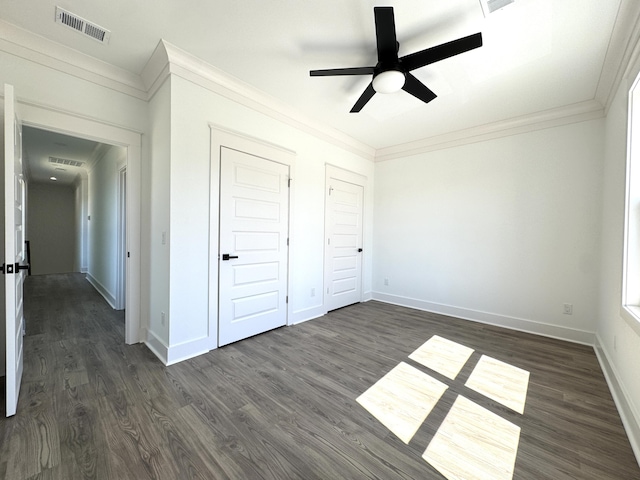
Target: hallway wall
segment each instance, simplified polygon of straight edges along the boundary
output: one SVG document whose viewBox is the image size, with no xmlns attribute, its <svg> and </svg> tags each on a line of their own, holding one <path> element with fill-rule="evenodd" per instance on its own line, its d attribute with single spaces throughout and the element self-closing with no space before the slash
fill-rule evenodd
<svg viewBox="0 0 640 480">
<path fill-rule="evenodd" d="M 75 218 L 75 193 L 73 187 L 42 183 L 30 183 L 28 190 L 27 230 L 31 248 L 31 257 L 32 275 L 38 275 L 56 273 L 66 273 L 75 271 L 74 264 L 76 251 Z"/>
<path fill-rule="evenodd" d="M 126 160 L 126 151 L 123 147 L 110 146 L 89 173 L 88 178 L 88 261 L 87 278 L 114 308 L 115 307 L 117 282 L 117 253 L 118 231 L 117 193 L 118 171 L 124 164 Z"/>
</svg>

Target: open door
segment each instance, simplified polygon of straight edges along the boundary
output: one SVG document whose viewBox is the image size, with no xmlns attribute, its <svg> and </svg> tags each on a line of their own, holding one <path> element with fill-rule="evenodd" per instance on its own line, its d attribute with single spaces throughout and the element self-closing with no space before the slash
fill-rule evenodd
<svg viewBox="0 0 640 480">
<path fill-rule="evenodd" d="M 5 257 L 6 265 L 3 266 L 5 275 L 5 308 L 6 336 L 6 415 L 11 416 L 16 413 L 23 368 L 23 341 L 24 325 L 23 302 L 23 284 L 25 276 L 25 247 L 23 226 L 24 214 L 23 208 L 25 191 L 22 170 L 22 131 L 20 122 L 17 116 L 13 86 L 4 84 L 4 128 L 5 158 Z"/>
</svg>

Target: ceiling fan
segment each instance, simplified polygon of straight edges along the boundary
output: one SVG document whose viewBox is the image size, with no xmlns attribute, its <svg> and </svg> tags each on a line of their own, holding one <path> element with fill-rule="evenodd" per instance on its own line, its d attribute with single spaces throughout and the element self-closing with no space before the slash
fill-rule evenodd
<svg viewBox="0 0 640 480">
<path fill-rule="evenodd" d="M 374 7 L 378 63 L 374 66 L 316 70 L 310 70 L 310 76 L 367 75 L 374 75 L 371 82 L 350 111 L 352 113 L 359 112 L 376 93 L 395 93 L 401 89 L 407 92 L 426 103 L 436 98 L 436 94 L 409 72 L 416 69 L 465 52 L 482 46 L 482 34 L 478 33 L 445 43 L 438 46 L 426 49 L 398 58 L 399 44 L 396 38 L 395 24 L 393 7 Z"/>
</svg>

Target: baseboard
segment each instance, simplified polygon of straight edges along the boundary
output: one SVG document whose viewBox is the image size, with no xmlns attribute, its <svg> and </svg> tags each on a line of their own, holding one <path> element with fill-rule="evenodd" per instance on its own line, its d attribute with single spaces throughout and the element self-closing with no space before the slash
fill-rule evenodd
<svg viewBox="0 0 640 480">
<path fill-rule="evenodd" d="M 149 330 L 147 333 L 146 339 L 144 342 L 146 346 L 150 349 L 163 364 L 167 365 L 168 353 L 168 348 L 164 341 L 155 335 L 153 331 Z"/>
<path fill-rule="evenodd" d="M 640 466 L 640 416 L 624 386 L 619 380 L 619 376 L 613 363 L 609 361 L 609 356 L 600 337 L 596 335 L 594 349 L 615 403 L 623 424 L 638 463 Z"/>
<path fill-rule="evenodd" d="M 164 364 L 168 366 L 207 353 L 213 349 L 217 348 L 217 346 L 212 344 L 212 339 L 209 337 L 203 337 L 201 338 L 189 341 L 180 344 L 169 346 L 167 352 L 167 360 Z"/>
<path fill-rule="evenodd" d="M 524 332 L 586 345 L 593 346 L 595 339 L 595 333 L 548 324 L 541 323 L 530 320 L 458 307 L 377 292 L 373 292 L 373 299 L 383 302 L 449 316 Z"/>
<path fill-rule="evenodd" d="M 115 301 L 115 296 L 103 285 L 89 273 L 86 273 L 86 278 L 89 282 L 103 297 L 111 307 L 115 309 L 116 302 Z"/>
<path fill-rule="evenodd" d="M 323 305 L 318 305 L 309 308 L 292 312 L 289 319 L 289 325 L 294 325 L 302 323 L 313 319 L 318 318 L 326 314 L 326 311 Z"/>
<path fill-rule="evenodd" d="M 212 344 L 212 338 L 205 337 L 171 346 L 167 346 L 165 342 L 154 334 L 152 331 L 148 331 L 147 338 L 145 342 L 147 346 L 158 358 L 166 367 L 194 357 L 207 353 L 213 349 L 218 347 Z"/>
</svg>

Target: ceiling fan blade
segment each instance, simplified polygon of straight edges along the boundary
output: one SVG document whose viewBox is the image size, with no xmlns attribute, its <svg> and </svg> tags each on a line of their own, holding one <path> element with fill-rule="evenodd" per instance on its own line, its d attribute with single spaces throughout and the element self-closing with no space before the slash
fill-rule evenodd
<svg viewBox="0 0 640 480">
<path fill-rule="evenodd" d="M 482 46 L 482 33 L 478 33 L 455 40 L 405 56 L 400 59 L 404 70 L 407 72 L 439 61 L 465 52 Z"/>
<path fill-rule="evenodd" d="M 427 87 L 411 74 L 407 72 L 405 75 L 405 83 L 402 89 L 407 92 L 426 103 L 428 103 L 437 97 L 435 93 Z"/>
<path fill-rule="evenodd" d="M 376 30 L 376 36 L 378 59 L 378 63 L 395 63 L 397 60 L 398 45 L 396 35 L 394 15 L 393 7 L 374 7 L 374 11 Z"/>
<path fill-rule="evenodd" d="M 372 83 L 370 83 L 363 93 L 354 105 L 350 111 L 350 113 L 356 113 L 360 111 L 370 99 L 374 96 L 375 92 L 374 88 Z"/>
<path fill-rule="evenodd" d="M 328 76 L 351 75 L 359 75 L 374 74 L 374 67 L 354 67 L 350 68 L 325 69 L 317 70 L 310 70 L 310 76 Z"/>
</svg>

